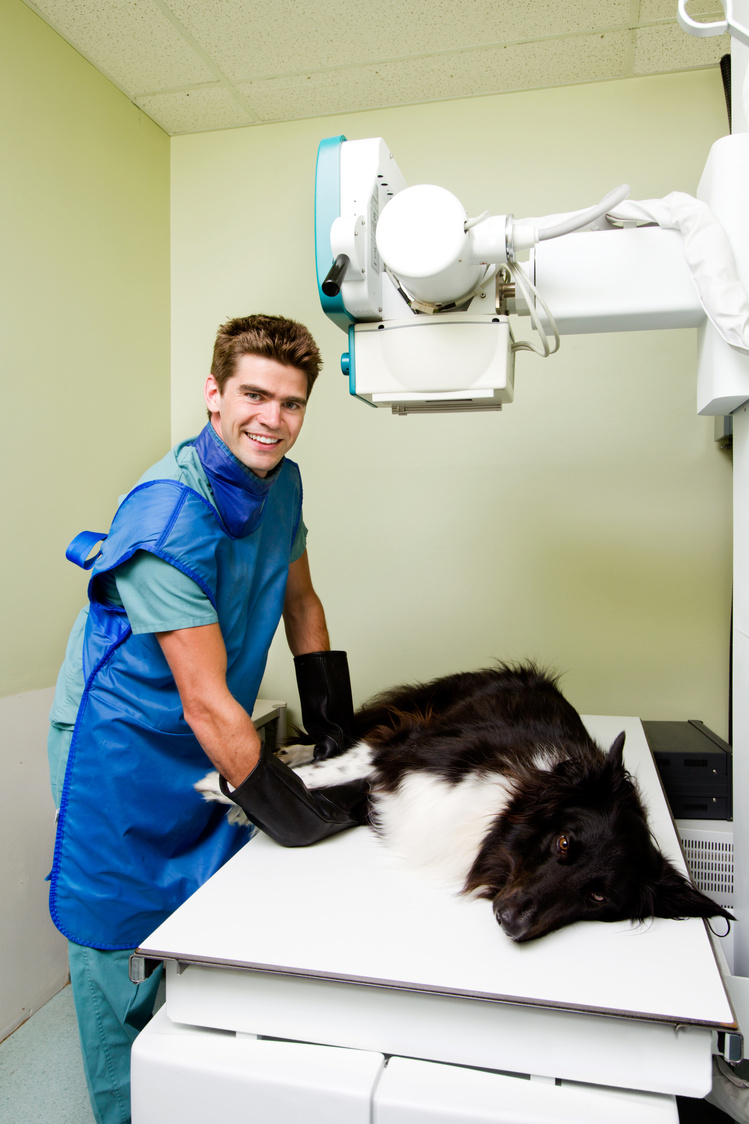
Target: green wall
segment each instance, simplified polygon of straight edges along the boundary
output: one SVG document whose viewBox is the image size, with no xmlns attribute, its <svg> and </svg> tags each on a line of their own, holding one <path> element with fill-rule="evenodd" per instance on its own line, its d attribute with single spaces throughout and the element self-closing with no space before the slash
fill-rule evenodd
<svg viewBox="0 0 749 1124">
<path fill-rule="evenodd" d="M 547 90 L 169 139 L 18 0 L 0 0 L 0 134 L 3 148 L 1 365 L 7 418 L 0 452 L 3 480 L 1 696 L 53 683 L 71 622 L 85 595 L 85 576 L 63 560 L 64 547 L 80 528 L 106 530 L 116 498 L 169 445 L 169 154 L 172 158 L 172 440 L 197 430 L 204 420 L 201 391 L 216 326 L 228 316 L 260 308 L 303 318 L 318 336 L 326 362 L 297 451 L 304 472 L 313 574 L 328 611 L 334 642 L 349 649 L 358 699 L 387 684 L 507 658 L 534 657 L 563 671 L 569 696 L 582 711 L 702 719 L 725 733 L 730 575 L 730 459 L 713 445 L 711 420 L 695 416 L 693 332 L 567 338 L 554 360 L 518 356 L 515 403 L 499 415 L 396 418 L 349 400 L 337 366 L 345 338 L 319 311 L 314 280 L 312 225 L 314 159 L 319 138 L 328 135 L 385 136 L 409 182 L 437 182 L 456 192 L 471 214 L 486 209 L 540 215 L 585 205 L 624 180 L 637 198 L 695 189 L 710 143 L 727 129 L 717 70 Z M 291 666 L 282 640 L 272 649 L 264 691 L 295 701 Z"/>
<path fill-rule="evenodd" d="M 0 142 L 3 170 L 0 179 L 0 263 L 0 371 L 5 415 L 0 460 L 3 484 L 0 568 L 1 609 L 0 696 L 54 683 L 73 616 L 85 599 L 85 575 L 64 560 L 64 549 L 75 533 L 84 528 L 106 531 L 117 497 L 169 443 L 169 138 L 19 0 L 0 0 Z"/>
<path fill-rule="evenodd" d="M 320 312 L 314 276 L 313 187 L 316 146 L 324 136 L 385 137 L 408 183 L 435 182 L 455 192 L 468 211 L 540 215 L 586 207 L 619 183 L 630 182 L 634 199 L 695 190 L 710 146 L 728 128 L 719 73 L 715 70 L 505 95 L 174 138 L 172 144 L 173 439 L 182 438 L 202 425 L 202 389 L 215 328 L 227 316 L 262 310 L 295 316 L 309 324 L 323 348 L 325 366 L 294 453 L 302 466 L 313 578 L 326 605 L 334 644 L 348 649 L 357 699 L 390 684 L 483 665 L 494 659 L 535 658 L 565 673 L 563 686 L 582 712 L 680 719 L 695 717 L 726 733 L 731 559 L 731 464 L 713 441 L 713 420 L 696 416 L 694 331 L 565 337 L 559 355 L 545 361 L 525 353 L 518 355 L 515 403 L 499 414 L 398 418 L 350 400 L 338 364 L 346 339 Z M 267 697 L 296 700 L 293 670 L 281 637 L 271 653 L 263 690 Z"/>
</svg>

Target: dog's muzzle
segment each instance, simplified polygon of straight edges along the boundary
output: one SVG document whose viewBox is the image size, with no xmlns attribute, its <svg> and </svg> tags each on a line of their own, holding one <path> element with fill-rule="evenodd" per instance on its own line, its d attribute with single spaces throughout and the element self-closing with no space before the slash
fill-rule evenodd
<svg viewBox="0 0 749 1124">
<path fill-rule="evenodd" d="M 524 921 L 523 912 L 516 909 L 508 905 L 497 905 L 494 910 L 496 920 L 508 937 L 516 941 L 521 941 L 527 938 L 527 932 L 528 926 Z"/>
</svg>

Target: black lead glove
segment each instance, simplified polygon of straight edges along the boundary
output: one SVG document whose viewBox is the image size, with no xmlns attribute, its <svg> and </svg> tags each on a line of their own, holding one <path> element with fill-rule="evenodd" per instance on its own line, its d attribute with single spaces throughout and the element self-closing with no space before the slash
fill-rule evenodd
<svg viewBox="0 0 749 1124">
<path fill-rule="evenodd" d="M 230 793 L 224 777 L 219 778 L 222 792 L 240 807 L 250 821 L 281 845 L 289 847 L 306 846 L 348 828 L 367 823 L 368 782 L 364 779 L 315 790 L 308 789 L 298 775 L 263 746 L 258 763 L 241 785 Z"/>
<path fill-rule="evenodd" d="M 354 715 L 350 680 L 346 651 L 322 651 L 297 656 L 294 660 L 304 728 L 315 746 L 313 760 L 322 760 L 340 755 L 355 742 Z"/>
</svg>

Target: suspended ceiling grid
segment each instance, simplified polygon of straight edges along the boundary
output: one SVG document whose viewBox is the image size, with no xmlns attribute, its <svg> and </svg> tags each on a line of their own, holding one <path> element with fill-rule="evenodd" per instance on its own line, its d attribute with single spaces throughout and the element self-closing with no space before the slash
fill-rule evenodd
<svg viewBox="0 0 749 1124">
<path fill-rule="evenodd" d="M 728 36 L 697 38 L 682 32 L 675 20 L 676 0 L 454 0 L 382 0 L 375 6 L 355 0 L 130 0 L 25 0 L 26 4 L 170 135 L 260 124 L 392 106 L 713 67 L 729 49 Z M 724 16 L 713 0 L 691 0 L 690 16 L 717 21 Z"/>
</svg>

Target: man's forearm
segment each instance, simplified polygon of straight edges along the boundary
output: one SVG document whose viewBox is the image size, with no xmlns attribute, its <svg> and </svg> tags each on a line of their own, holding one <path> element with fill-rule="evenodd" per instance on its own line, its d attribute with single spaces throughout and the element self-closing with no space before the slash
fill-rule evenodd
<svg viewBox="0 0 749 1124">
<path fill-rule="evenodd" d="M 323 606 L 315 593 L 305 599 L 303 604 L 287 606 L 284 611 L 284 625 L 288 644 L 293 656 L 296 656 L 318 651 L 329 651 L 330 641 Z"/>
<path fill-rule="evenodd" d="M 325 614 L 320 600 L 316 597 L 317 604 L 309 604 L 305 610 L 297 614 L 283 613 L 283 625 L 286 629 L 286 636 L 292 655 L 305 655 L 309 652 L 330 652 L 331 638 L 327 633 L 327 626 L 325 622 Z"/>
<path fill-rule="evenodd" d="M 220 705 L 202 706 L 185 712 L 185 718 L 202 748 L 220 774 L 234 787 L 239 786 L 253 770 L 259 759 L 261 747 L 260 739 L 248 712 L 229 695 Z"/>
<path fill-rule="evenodd" d="M 323 606 L 313 587 L 310 575 L 308 555 L 305 550 L 303 555 L 290 565 L 283 614 L 285 630 L 289 647 L 293 656 L 304 655 L 313 652 L 330 650 L 330 643 Z"/>
<path fill-rule="evenodd" d="M 226 683 L 226 652 L 219 626 L 213 624 L 155 634 L 179 689 L 185 719 L 204 751 L 218 771 L 234 786 L 240 785 L 256 765 L 260 754 L 260 740 L 249 714 L 231 694 Z"/>
</svg>

